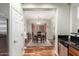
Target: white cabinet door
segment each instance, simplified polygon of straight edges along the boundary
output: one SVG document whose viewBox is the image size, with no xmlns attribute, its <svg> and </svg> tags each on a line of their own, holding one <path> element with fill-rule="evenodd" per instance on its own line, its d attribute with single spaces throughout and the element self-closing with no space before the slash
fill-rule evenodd
<svg viewBox="0 0 79 59">
<path fill-rule="evenodd" d="M 62 56 L 63 52 L 62 44 L 60 42 L 59 44 L 59 56 Z"/>
<path fill-rule="evenodd" d="M 12 40 L 11 38 L 12 42 L 12 44 L 11 48 L 12 46 L 11 55 L 19 56 L 17 55 L 22 55 L 22 51 L 24 42 L 23 39 L 24 41 L 24 35 L 23 37 L 24 33 L 24 30 L 23 32 L 24 28 L 23 21 L 21 20 L 23 20 L 21 15 L 16 11 L 13 9 L 12 10 L 12 16 L 11 14 L 12 18 Z"/>
<path fill-rule="evenodd" d="M 67 47 L 66 48 L 63 44 L 59 43 L 59 55 L 62 56 L 68 56 L 68 52 Z"/>
<path fill-rule="evenodd" d="M 68 56 L 68 48 L 63 45 L 63 56 Z"/>
</svg>

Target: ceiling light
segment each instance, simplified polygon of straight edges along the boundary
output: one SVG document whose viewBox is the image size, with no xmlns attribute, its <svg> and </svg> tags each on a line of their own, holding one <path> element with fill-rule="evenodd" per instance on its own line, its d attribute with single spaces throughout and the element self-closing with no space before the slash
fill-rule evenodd
<svg viewBox="0 0 79 59">
<path fill-rule="evenodd" d="M 40 25 L 42 23 L 38 22 L 36 23 Z"/>
</svg>

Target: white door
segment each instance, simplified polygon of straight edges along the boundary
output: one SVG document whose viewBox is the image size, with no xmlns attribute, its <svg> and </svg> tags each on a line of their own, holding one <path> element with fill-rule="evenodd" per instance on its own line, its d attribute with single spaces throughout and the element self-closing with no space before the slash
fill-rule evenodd
<svg viewBox="0 0 79 59">
<path fill-rule="evenodd" d="M 22 55 L 23 48 L 24 40 L 24 35 L 23 37 L 24 33 L 24 30 L 23 32 L 24 28 L 23 21 L 22 17 L 16 10 L 12 9 L 12 40 L 11 38 L 12 42 L 12 49 L 11 53 L 12 51 L 11 55 L 17 56 Z"/>
</svg>

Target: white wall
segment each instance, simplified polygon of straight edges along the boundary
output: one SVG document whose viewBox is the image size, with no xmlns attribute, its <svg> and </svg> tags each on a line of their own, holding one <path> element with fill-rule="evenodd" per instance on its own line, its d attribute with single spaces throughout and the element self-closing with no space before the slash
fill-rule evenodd
<svg viewBox="0 0 79 59">
<path fill-rule="evenodd" d="M 78 20 L 77 18 L 78 25 L 77 23 L 77 29 L 79 29 L 79 4 L 77 7 L 77 16 Z"/>
<path fill-rule="evenodd" d="M 54 31 L 55 32 L 54 24 L 53 20 L 55 20 L 55 17 L 53 17 L 53 19 L 47 21 L 47 25 L 46 28 L 47 36 L 46 34 L 47 38 L 47 39 L 51 39 L 52 42 L 53 40 L 52 41 L 53 37 L 55 35 Z"/>
<path fill-rule="evenodd" d="M 78 25 L 77 23 L 77 29 L 79 29 L 79 5 L 77 8 L 77 16 L 78 20 L 77 18 Z"/>
<path fill-rule="evenodd" d="M 69 35 L 69 31 L 70 27 L 69 29 L 70 25 L 69 27 L 70 22 L 69 19 L 70 21 L 69 16 L 69 5 L 67 4 L 59 4 L 58 6 L 57 4 L 58 10 L 58 16 L 57 20 L 58 18 L 58 23 L 57 28 L 58 26 L 58 32 L 57 30 L 58 34 L 59 35 Z"/>
<path fill-rule="evenodd" d="M 77 31 L 77 5 L 73 4 L 71 4 L 70 9 L 71 14 L 70 12 L 70 14 L 71 18 L 70 16 L 71 22 L 71 26 L 70 29 L 71 27 L 71 32 L 72 32 L 76 33 Z"/>
<path fill-rule="evenodd" d="M 9 18 L 9 3 L 0 3 L 0 15 L 2 15 L 4 17 Z"/>
<path fill-rule="evenodd" d="M 78 8 L 79 4 L 76 3 L 72 3 L 70 6 L 70 20 L 71 18 L 70 27 L 70 34 L 71 32 L 76 33 L 79 28 L 79 24 L 78 11 L 76 10 L 79 10 L 79 9 L 76 8 Z"/>
</svg>

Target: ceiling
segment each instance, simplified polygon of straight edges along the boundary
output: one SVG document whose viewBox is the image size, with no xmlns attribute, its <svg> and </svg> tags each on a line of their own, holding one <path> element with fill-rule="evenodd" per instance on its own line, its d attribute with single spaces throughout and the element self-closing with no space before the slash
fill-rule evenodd
<svg viewBox="0 0 79 59">
<path fill-rule="evenodd" d="M 43 24 L 54 18 L 56 13 L 55 14 L 55 10 L 53 11 L 24 11 L 24 15 L 26 19 L 27 20 L 31 21 L 33 23 L 39 24 Z"/>
<path fill-rule="evenodd" d="M 52 19 L 55 15 L 55 11 L 24 11 L 24 15 L 26 19 L 30 19 L 35 20 L 35 19 L 46 20 Z"/>
</svg>

